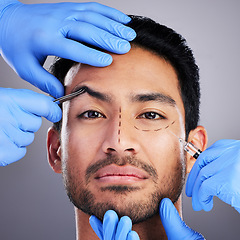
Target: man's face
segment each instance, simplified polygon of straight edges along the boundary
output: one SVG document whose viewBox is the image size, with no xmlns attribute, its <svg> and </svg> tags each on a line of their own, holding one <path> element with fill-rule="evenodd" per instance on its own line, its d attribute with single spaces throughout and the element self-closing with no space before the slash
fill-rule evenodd
<svg viewBox="0 0 240 240">
<path fill-rule="evenodd" d="M 184 137 L 184 109 L 182 100 L 180 95 L 177 76 L 172 66 L 161 58 L 145 50 L 135 47 L 128 53 L 124 55 L 112 55 L 114 60 L 112 64 L 105 68 L 98 68 L 85 65 L 74 66 L 65 79 L 66 95 L 82 86 L 86 86 L 91 90 L 63 104 L 63 113 L 61 137 L 61 149 L 58 154 L 61 158 L 63 178 L 68 195 L 75 206 L 86 213 L 102 219 L 105 212 L 110 209 L 115 210 L 120 216 L 128 215 L 134 223 L 145 220 L 158 212 L 158 205 L 162 198 L 167 197 L 176 202 L 181 192 L 185 176 L 185 159 L 178 140 L 175 135 Z"/>
</svg>

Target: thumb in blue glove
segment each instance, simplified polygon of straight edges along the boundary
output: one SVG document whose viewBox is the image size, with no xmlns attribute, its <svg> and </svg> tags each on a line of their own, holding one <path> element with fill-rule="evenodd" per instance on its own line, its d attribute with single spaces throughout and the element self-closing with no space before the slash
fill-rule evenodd
<svg viewBox="0 0 240 240">
<path fill-rule="evenodd" d="M 96 3 L 72 3 L 28 4 L 23 4 L 15 0 L 4 0 L 0 5 L 0 53 L 6 61 L 17 73 L 20 77 L 53 96 L 57 98 L 63 95 L 64 90 L 62 84 L 53 76 L 45 70 L 42 66 L 47 56 L 52 55 L 95 66 L 102 67 L 111 64 L 112 58 L 109 54 L 89 48 L 82 43 L 86 43 L 111 52 L 121 54 L 128 52 L 130 49 L 130 41 L 135 38 L 136 34 L 132 29 L 124 25 L 132 19 L 118 10 Z"/>
<path fill-rule="evenodd" d="M 92 228 L 95 232 L 99 238 L 101 240 L 139 240 L 139 236 L 136 232 L 131 230 L 132 228 L 132 222 L 130 218 L 126 216 L 123 217 L 119 220 L 118 216 L 116 212 L 112 210 L 110 210 L 106 212 L 104 216 L 103 223 L 97 218 L 95 216 L 91 216 L 89 220 Z"/>
<path fill-rule="evenodd" d="M 18 160 L 22 158 L 26 153 L 26 147 L 33 142 L 34 136 L 34 132 L 38 131 L 41 125 L 42 121 L 41 117 L 43 116 L 50 121 L 55 122 L 59 121 L 62 115 L 61 110 L 57 104 L 53 102 L 53 98 L 29 90 L 21 89 L 23 90 L 8 89 L 0 88 L 0 166 L 5 166 Z"/>
<path fill-rule="evenodd" d="M 168 240 L 180 240 L 184 239 L 191 240 L 204 240 L 204 238 L 200 233 L 196 232 L 187 226 L 184 221 L 180 217 L 178 212 L 173 204 L 170 199 L 166 198 L 161 201 L 159 211 L 162 223 L 168 238 Z"/>
</svg>

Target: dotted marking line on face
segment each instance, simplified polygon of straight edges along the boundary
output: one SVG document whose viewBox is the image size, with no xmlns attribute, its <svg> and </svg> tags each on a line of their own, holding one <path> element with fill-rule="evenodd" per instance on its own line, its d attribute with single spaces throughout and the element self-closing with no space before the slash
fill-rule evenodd
<svg viewBox="0 0 240 240">
<path fill-rule="evenodd" d="M 118 136 L 118 143 L 120 143 L 121 127 L 122 123 L 121 122 L 121 117 L 122 119 L 121 112 L 121 106 L 119 109 L 119 123 Z"/>
<path fill-rule="evenodd" d="M 159 131 L 163 129 L 166 129 L 173 125 L 176 121 L 171 122 L 170 124 L 163 128 L 155 129 L 152 130 L 148 129 L 140 129 L 136 126 L 134 126 L 135 129 L 146 132 L 154 131 L 156 131 L 154 132 Z"/>
</svg>

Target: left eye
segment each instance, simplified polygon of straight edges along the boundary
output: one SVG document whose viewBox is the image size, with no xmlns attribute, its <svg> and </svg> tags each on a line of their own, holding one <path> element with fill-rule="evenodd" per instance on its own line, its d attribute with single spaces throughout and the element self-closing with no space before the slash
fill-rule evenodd
<svg viewBox="0 0 240 240">
<path fill-rule="evenodd" d="M 91 119 L 98 118 L 103 118 L 104 116 L 100 113 L 96 111 L 90 110 L 88 111 L 87 111 L 83 113 L 78 117 L 80 118 L 90 119 L 89 118 Z"/>
<path fill-rule="evenodd" d="M 137 118 L 141 118 L 153 120 L 165 119 L 165 117 L 158 113 L 154 112 L 147 112 L 142 114 Z"/>
</svg>

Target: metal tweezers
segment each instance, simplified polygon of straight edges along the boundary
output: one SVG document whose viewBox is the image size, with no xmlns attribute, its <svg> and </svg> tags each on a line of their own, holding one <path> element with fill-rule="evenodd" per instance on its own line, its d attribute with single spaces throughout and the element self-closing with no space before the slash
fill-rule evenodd
<svg viewBox="0 0 240 240">
<path fill-rule="evenodd" d="M 82 94 L 87 91 L 86 90 L 87 88 L 85 87 L 80 88 L 78 91 L 77 91 L 64 96 L 56 99 L 52 102 L 58 102 L 58 104 L 60 104 L 66 101 L 70 100 L 75 97 L 80 95 L 81 94 Z"/>
</svg>

